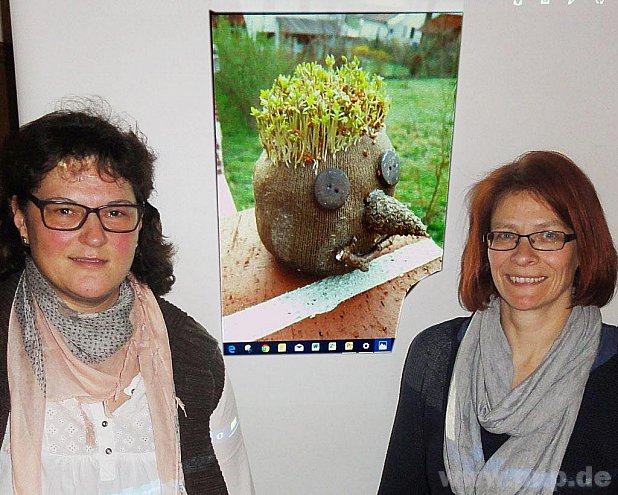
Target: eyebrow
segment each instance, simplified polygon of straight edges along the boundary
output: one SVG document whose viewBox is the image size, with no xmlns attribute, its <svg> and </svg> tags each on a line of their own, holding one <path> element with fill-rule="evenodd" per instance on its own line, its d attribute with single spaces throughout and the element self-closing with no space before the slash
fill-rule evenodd
<svg viewBox="0 0 618 495">
<path fill-rule="evenodd" d="M 137 200 L 133 201 L 129 199 L 116 199 L 118 200 L 113 200 L 98 206 L 117 205 L 123 205 L 138 204 Z M 62 197 L 53 197 L 45 199 L 41 198 L 41 200 L 46 201 L 56 201 L 63 202 L 80 205 L 81 206 L 88 206 L 74 200 L 70 198 Z"/>
<path fill-rule="evenodd" d="M 554 230 L 568 228 L 561 221 L 557 220 L 556 221 L 552 221 L 540 223 L 533 226 L 534 229 L 540 229 L 535 231 Z M 515 231 L 518 227 L 513 223 L 505 222 L 501 223 L 491 224 L 492 230 L 499 229 L 509 229 L 509 231 Z"/>
</svg>

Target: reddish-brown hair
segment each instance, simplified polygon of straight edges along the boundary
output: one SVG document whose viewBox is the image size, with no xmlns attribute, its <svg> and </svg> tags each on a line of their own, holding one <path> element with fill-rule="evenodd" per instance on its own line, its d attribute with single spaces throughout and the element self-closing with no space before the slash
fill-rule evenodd
<svg viewBox="0 0 618 495">
<path fill-rule="evenodd" d="M 490 229 L 491 217 L 498 202 L 508 194 L 520 192 L 529 192 L 549 206 L 566 226 L 573 230 L 577 237 L 577 248 L 579 267 L 575 275 L 573 305 L 589 305 L 604 306 L 613 296 L 617 279 L 618 256 L 599 200 L 593 185 L 584 172 L 567 157 L 557 152 L 549 151 L 529 151 L 512 162 L 496 169 L 472 187 L 468 195 L 469 207 L 469 226 L 468 237 L 462 257 L 459 285 L 459 296 L 461 305 L 472 312 L 486 308 L 491 295 L 498 295 L 492 280 L 484 236 Z"/>
</svg>

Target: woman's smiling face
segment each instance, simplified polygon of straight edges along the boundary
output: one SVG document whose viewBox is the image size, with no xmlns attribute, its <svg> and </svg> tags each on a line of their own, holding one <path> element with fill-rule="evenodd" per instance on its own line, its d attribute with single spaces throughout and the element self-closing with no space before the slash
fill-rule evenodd
<svg viewBox="0 0 618 495">
<path fill-rule="evenodd" d="M 517 247 L 509 251 L 501 251 L 487 250 L 493 282 L 502 300 L 501 310 L 511 312 L 534 311 L 558 315 L 571 305 L 571 295 L 575 275 L 578 265 L 576 241 L 566 243 L 560 251 L 539 251 L 532 248 L 528 239 L 521 238 Z M 528 192 L 518 192 L 507 195 L 498 202 L 491 217 L 491 231 L 506 231 L 522 234 L 550 230 L 572 233 L 573 231 L 566 226 L 549 206 Z"/>
<path fill-rule="evenodd" d="M 49 281 L 63 301 L 72 309 L 83 312 L 97 312 L 111 307 L 117 299 L 120 285 L 127 275 L 133 262 L 140 228 L 130 233 L 112 233 L 104 230 L 96 214 L 90 214 L 82 227 L 74 231 L 60 231 L 48 229 L 43 223 L 39 209 L 30 201 L 22 211 L 18 206 L 14 197 L 13 206 L 15 214 L 14 221 L 21 235 L 28 240 L 32 258 L 44 277 Z M 125 180 L 117 180 L 104 174 L 100 175 L 94 163 L 83 162 L 79 164 L 73 163 L 68 166 L 57 166 L 46 175 L 33 193 L 40 200 L 64 200 L 92 207 L 110 204 L 134 204 L 136 200 L 132 186 Z"/>
</svg>

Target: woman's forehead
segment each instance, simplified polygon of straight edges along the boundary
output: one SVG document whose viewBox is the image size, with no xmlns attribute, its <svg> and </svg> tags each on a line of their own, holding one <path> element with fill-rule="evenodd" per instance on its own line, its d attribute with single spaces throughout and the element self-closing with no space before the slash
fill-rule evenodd
<svg viewBox="0 0 618 495">
<path fill-rule="evenodd" d="M 133 199 L 134 193 L 132 186 L 126 179 L 112 176 L 106 170 L 96 159 L 68 159 L 62 160 L 44 176 L 37 188 L 32 192 L 49 197 L 65 197 L 77 200 L 77 195 L 82 199 L 93 197 L 113 195 L 117 199 Z"/>
<path fill-rule="evenodd" d="M 101 162 L 97 157 L 90 156 L 77 158 L 73 157 L 68 157 L 61 160 L 46 175 L 52 174 L 61 179 L 69 181 L 77 181 L 86 177 L 97 177 L 107 182 L 114 182 L 124 180 L 114 175 L 112 169 L 106 164 Z"/>
<path fill-rule="evenodd" d="M 533 192 L 529 191 L 519 191 L 505 194 L 496 202 L 491 215 L 491 222 L 494 227 L 497 221 L 501 226 L 517 225 L 523 223 L 547 228 L 565 225 L 560 217 L 549 204 L 546 200 Z"/>
<path fill-rule="evenodd" d="M 50 184 L 64 184 L 68 186 L 88 181 L 92 183 L 101 184 L 101 183 L 119 186 L 121 188 L 125 188 L 127 184 L 132 191 L 132 186 L 126 179 L 115 174 L 112 168 L 95 157 L 89 157 L 79 158 L 69 157 L 61 160 L 48 172 L 44 176 L 36 189 L 39 190 Z"/>
</svg>

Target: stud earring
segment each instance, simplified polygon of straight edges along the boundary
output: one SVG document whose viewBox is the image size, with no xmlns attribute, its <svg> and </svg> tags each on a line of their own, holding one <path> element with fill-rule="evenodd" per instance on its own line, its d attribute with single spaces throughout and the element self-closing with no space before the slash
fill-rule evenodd
<svg viewBox="0 0 618 495">
<path fill-rule="evenodd" d="M 22 236 L 21 238 L 23 246 L 25 247 L 29 247 L 30 245 L 29 241 L 26 236 Z"/>
</svg>

